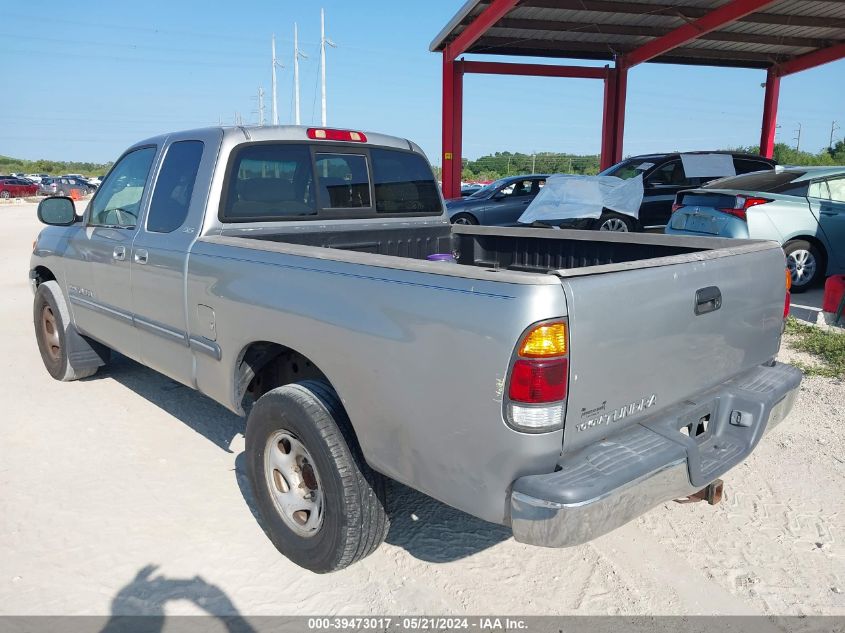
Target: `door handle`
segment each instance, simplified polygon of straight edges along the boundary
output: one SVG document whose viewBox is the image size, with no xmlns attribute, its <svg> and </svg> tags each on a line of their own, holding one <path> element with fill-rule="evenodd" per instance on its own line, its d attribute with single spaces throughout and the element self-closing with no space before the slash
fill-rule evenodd
<svg viewBox="0 0 845 633">
<path fill-rule="evenodd" d="M 117 261 L 124 261 L 126 256 L 126 250 L 124 246 L 116 246 L 113 251 L 113 259 Z"/>
<path fill-rule="evenodd" d="M 148 261 L 148 251 L 144 249 L 136 249 L 134 253 L 134 261 L 139 264 L 146 264 Z"/>
<path fill-rule="evenodd" d="M 820 213 L 825 216 L 836 216 L 839 214 L 835 211 L 828 211 L 822 210 Z"/>
</svg>

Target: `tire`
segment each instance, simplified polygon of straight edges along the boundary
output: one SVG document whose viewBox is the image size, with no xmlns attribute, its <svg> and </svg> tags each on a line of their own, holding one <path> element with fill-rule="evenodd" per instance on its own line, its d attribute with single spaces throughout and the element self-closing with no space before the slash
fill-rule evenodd
<svg viewBox="0 0 845 633">
<path fill-rule="evenodd" d="M 476 217 L 468 213 L 459 213 L 454 216 L 450 220 L 452 224 L 467 225 L 478 225 L 479 223 Z"/>
<path fill-rule="evenodd" d="M 625 215 L 612 212 L 604 211 L 600 218 L 595 221 L 593 230 L 619 232 L 632 232 L 636 231 L 636 224 L 633 218 Z"/>
<path fill-rule="evenodd" d="M 72 324 L 66 303 L 57 282 L 52 280 L 43 282 L 39 285 L 35 295 L 33 314 L 36 339 L 43 362 L 48 372 L 54 379 L 65 382 L 86 378 L 96 373 L 98 367 L 94 367 L 75 370 L 70 364 L 68 354 L 68 340 Z"/>
<path fill-rule="evenodd" d="M 372 553 L 386 538 L 389 522 L 386 510 L 386 479 L 366 464 L 346 413 L 333 389 L 325 381 L 307 380 L 273 389 L 257 400 L 249 415 L 246 431 L 246 453 L 247 469 L 264 523 L 263 528 L 276 548 L 294 563 L 316 573 L 327 573 L 342 569 Z M 305 509 L 292 511 L 283 504 Z"/>
<path fill-rule="evenodd" d="M 791 293 L 801 293 L 819 284 L 825 277 L 826 262 L 825 255 L 816 245 L 806 240 L 796 239 L 788 242 L 783 246 L 786 257 L 787 265 L 791 273 L 792 279 Z"/>
<path fill-rule="evenodd" d="M 10 192 L 6 190 L 2 191 L 0 191 L 0 198 L 7 199 L 9 199 L 11 196 Z"/>
</svg>

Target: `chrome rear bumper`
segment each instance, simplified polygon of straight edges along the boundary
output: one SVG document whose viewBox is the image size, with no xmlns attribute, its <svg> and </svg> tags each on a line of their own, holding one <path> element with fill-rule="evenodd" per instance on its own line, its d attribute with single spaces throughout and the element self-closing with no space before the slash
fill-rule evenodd
<svg viewBox="0 0 845 633">
<path fill-rule="evenodd" d="M 791 410 L 802 378 L 801 371 L 789 365 L 777 364 L 771 366 L 761 366 L 657 414 L 562 459 L 554 473 L 522 477 L 514 482 L 511 498 L 511 523 L 515 539 L 520 542 L 549 547 L 563 547 L 581 544 L 617 528 L 664 501 L 687 496 L 703 488 L 746 458 L 753 450 L 763 434 L 781 422 Z"/>
</svg>

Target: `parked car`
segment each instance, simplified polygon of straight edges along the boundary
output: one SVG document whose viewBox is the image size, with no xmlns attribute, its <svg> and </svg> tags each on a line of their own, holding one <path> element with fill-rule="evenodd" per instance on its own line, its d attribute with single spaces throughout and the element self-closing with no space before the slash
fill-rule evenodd
<svg viewBox="0 0 845 633">
<path fill-rule="evenodd" d="M 0 198 L 6 198 L 19 197 L 36 195 L 39 187 L 30 181 L 20 178 L 8 176 L 9 177 L 0 177 Z"/>
<path fill-rule="evenodd" d="M 845 167 L 793 167 L 722 179 L 700 188 L 678 193 L 672 218 L 666 229 L 666 234 L 697 235 L 775 240 L 783 246 L 791 273 L 793 291 L 800 292 L 817 284 L 832 274 L 845 273 Z"/>
<path fill-rule="evenodd" d="M 96 186 L 99 187 L 102 181 L 103 176 L 93 176 L 86 179 L 88 183 Z"/>
<path fill-rule="evenodd" d="M 27 174 L 25 177 L 29 180 L 37 184 L 40 184 L 41 180 L 48 176 L 45 174 Z"/>
<path fill-rule="evenodd" d="M 319 573 L 340 569 L 372 553 L 387 536 L 386 479 L 390 477 L 477 517 L 510 527 L 519 542 L 555 547 L 574 545 L 596 538 L 663 502 L 706 488 L 749 455 L 765 433 L 788 415 L 800 385 L 801 371 L 776 361 L 783 327 L 786 279 L 782 250 L 773 242 L 450 225 L 430 166 L 420 148 L 405 139 L 372 133 L 287 126 L 196 130 L 164 135 L 138 143 L 121 156 L 80 218 L 68 198 L 45 198 L 37 214 L 46 225 L 34 246 L 30 266 L 36 340 L 45 368 L 58 381 L 91 376 L 116 350 L 247 416 L 244 464 L 265 529 L 274 545 L 294 562 Z"/>
<path fill-rule="evenodd" d="M 466 197 L 475 193 L 481 189 L 483 185 L 477 184 L 467 184 L 461 186 L 460 193 L 461 197 Z"/>
<path fill-rule="evenodd" d="M 53 196 L 70 196 L 72 190 L 76 190 L 82 195 L 89 195 L 95 191 L 96 187 L 76 178 L 68 177 L 58 177 L 56 178 L 49 178 L 43 179 L 39 189 L 41 194 Z"/>
<path fill-rule="evenodd" d="M 450 220 L 453 224 L 517 226 L 519 218 L 543 186 L 548 175 L 543 174 L 535 174 L 507 177 L 490 183 L 469 196 L 445 201 Z"/>
<path fill-rule="evenodd" d="M 706 167 L 704 173 L 687 176 L 683 162 L 689 157 L 716 156 L 731 155 L 733 163 L 732 167 L 735 174 L 743 174 L 756 171 L 773 169 L 777 162 L 757 155 L 735 152 L 698 152 L 651 154 L 629 158 L 599 173 L 599 175 L 614 176 L 626 179 L 642 174 L 644 187 L 644 195 L 637 223 L 632 217 L 628 224 L 614 223 L 615 228 L 604 228 L 604 230 L 635 230 L 663 228 L 669 221 L 675 196 L 681 190 L 701 186 L 711 180 L 728 175 L 735 175 L 730 172 L 707 173 Z M 596 226 L 583 226 L 577 228 L 600 228 Z"/>
</svg>

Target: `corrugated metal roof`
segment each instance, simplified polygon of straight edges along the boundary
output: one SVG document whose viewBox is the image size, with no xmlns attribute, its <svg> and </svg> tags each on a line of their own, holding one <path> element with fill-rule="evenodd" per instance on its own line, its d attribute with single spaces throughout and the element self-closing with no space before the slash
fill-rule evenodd
<svg viewBox="0 0 845 633">
<path fill-rule="evenodd" d="M 675 29 L 725 4 L 729 0 L 523 0 L 493 26 L 465 52 L 480 54 L 611 60 Z M 706 34 L 652 60 L 656 62 L 765 68 L 813 51 L 845 42 L 845 0 L 780 0 L 759 11 Z M 489 6 L 491 0 L 468 0 L 430 45 L 430 51 L 440 51 Z"/>
</svg>

